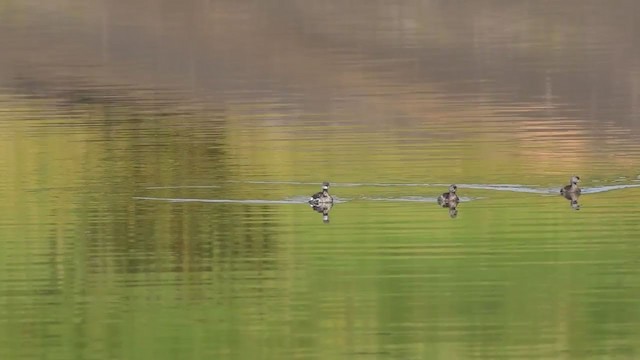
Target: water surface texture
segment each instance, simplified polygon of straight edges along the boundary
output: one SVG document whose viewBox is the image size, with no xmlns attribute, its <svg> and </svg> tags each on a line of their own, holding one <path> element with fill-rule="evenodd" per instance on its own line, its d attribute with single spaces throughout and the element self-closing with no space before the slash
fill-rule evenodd
<svg viewBox="0 0 640 360">
<path fill-rule="evenodd" d="M 640 3 L 633 1 L 434 1 L 186 0 L 0 1 L 0 359 L 613 359 L 640 359 L 640 59 Z M 330 208 L 313 208 L 305 201 L 327 180 L 337 201 Z M 435 199 L 454 182 L 463 201 L 455 207 L 440 207 Z M 581 176 L 582 196 L 568 200 L 558 194 L 573 174 Z"/>
</svg>

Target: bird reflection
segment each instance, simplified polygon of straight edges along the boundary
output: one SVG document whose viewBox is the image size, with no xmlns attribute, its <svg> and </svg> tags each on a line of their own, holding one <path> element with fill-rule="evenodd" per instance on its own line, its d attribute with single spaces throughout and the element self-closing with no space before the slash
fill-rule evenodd
<svg viewBox="0 0 640 360">
<path fill-rule="evenodd" d="M 459 203 L 459 201 L 438 201 L 438 203 L 441 207 L 446 208 L 449 210 L 449 216 L 452 218 L 456 218 L 458 214 L 458 210 L 457 207 Z"/>
<path fill-rule="evenodd" d="M 327 224 L 330 222 L 329 217 L 329 212 L 331 209 L 333 205 L 332 203 L 319 203 L 315 204 L 311 204 L 311 208 L 315 211 L 322 214 L 322 217 L 323 223 Z"/>
<path fill-rule="evenodd" d="M 572 209 L 576 210 L 580 210 L 580 205 L 578 202 L 578 198 L 580 197 L 580 193 L 578 192 L 566 192 L 562 194 L 564 198 L 570 201 L 570 205 Z"/>
</svg>

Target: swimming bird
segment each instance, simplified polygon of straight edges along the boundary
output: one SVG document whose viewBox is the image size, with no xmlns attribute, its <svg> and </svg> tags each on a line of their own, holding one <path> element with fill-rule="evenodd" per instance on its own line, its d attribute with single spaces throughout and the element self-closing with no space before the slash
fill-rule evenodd
<svg viewBox="0 0 640 360">
<path fill-rule="evenodd" d="M 561 195 L 572 194 L 579 194 L 581 193 L 581 189 L 577 186 L 580 181 L 580 177 L 578 176 L 572 176 L 571 181 L 570 179 L 570 184 L 563 187 L 560 191 Z"/>
<path fill-rule="evenodd" d="M 437 201 L 440 205 L 452 202 L 456 202 L 456 204 L 460 200 L 456 193 L 457 189 L 457 185 L 453 184 L 449 186 L 449 191 L 444 193 L 439 196 Z"/>
<path fill-rule="evenodd" d="M 322 189 L 322 191 L 312 195 L 308 202 L 313 205 L 318 204 L 324 204 L 333 203 L 333 197 L 329 194 L 328 189 L 329 191 L 329 182 L 323 182 Z"/>
</svg>

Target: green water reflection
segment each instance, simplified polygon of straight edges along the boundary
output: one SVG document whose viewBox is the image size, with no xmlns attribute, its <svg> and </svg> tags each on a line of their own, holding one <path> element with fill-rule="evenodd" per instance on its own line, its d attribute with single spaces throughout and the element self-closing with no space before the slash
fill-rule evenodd
<svg viewBox="0 0 640 360">
<path fill-rule="evenodd" d="M 94 134 L 86 127 L 71 137 L 51 126 L 38 128 L 35 123 L 5 122 L 6 137 L 2 140 L 4 176 L 2 182 L 1 273 L 3 358 L 280 358 L 303 357 L 328 358 L 487 358 L 637 356 L 640 318 L 636 301 L 639 295 L 637 201 L 640 189 L 632 188 L 582 195 L 580 211 L 574 211 L 560 195 L 459 188 L 464 201 L 455 220 L 434 199 L 446 186 L 423 186 L 334 184 L 331 191 L 343 201 L 331 208 L 329 225 L 303 201 L 319 184 L 277 183 L 241 180 L 258 176 L 296 179 L 296 168 L 288 176 L 274 170 L 266 174 L 251 174 L 269 153 L 255 155 L 248 174 L 228 161 L 245 148 L 233 146 L 233 127 L 200 135 L 212 141 L 194 141 L 188 128 L 164 136 L 165 127 L 142 123 L 131 129 L 100 126 Z M 179 202 L 137 199 L 136 198 L 258 200 L 264 203 L 225 203 Z M 407 169 L 390 166 L 382 173 L 371 173 L 372 179 L 406 178 Z M 423 150 L 406 150 L 400 154 L 421 163 Z M 329 171 L 349 179 L 352 169 L 336 166 Z M 332 151 L 351 151 L 347 142 L 338 141 Z M 140 132 L 160 134 L 155 138 L 136 138 Z M 257 138 L 252 145 L 265 150 L 268 144 Z M 211 144 L 226 144 L 210 151 Z"/>
</svg>

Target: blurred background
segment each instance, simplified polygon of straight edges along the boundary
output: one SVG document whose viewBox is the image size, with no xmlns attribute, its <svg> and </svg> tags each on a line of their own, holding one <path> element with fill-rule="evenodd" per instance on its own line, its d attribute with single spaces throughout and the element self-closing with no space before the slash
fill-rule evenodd
<svg viewBox="0 0 640 360">
<path fill-rule="evenodd" d="M 630 0 L 503 1 L 379 0 L 128 0 L 0 0 L 0 359 L 203 359 L 359 358 L 394 359 L 638 358 L 640 349 L 638 210 L 640 194 L 640 3 Z M 326 180 L 338 202 L 327 212 L 330 222 L 304 202 Z M 435 199 L 454 182 L 462 199 L 455 217 Z M 558 193 L 577 174 L 584 190 L 577 207 Z"/>
</svg>

